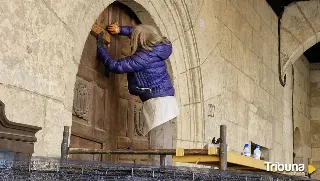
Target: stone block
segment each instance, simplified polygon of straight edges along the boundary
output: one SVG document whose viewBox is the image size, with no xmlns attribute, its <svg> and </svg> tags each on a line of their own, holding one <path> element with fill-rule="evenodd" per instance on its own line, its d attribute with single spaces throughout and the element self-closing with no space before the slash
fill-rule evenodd
<svg viewBox="0 0 320 181">
<path fill-rule="evenodd" d="M 244 18 L 248 21 L 251 26 L 252 27 L 256 30 L 260 29 L 259 28 L 261 19 L 260 16 L 255 10 L 250 2 L 251 1 L 246 0 L 242 1 L 234 0 L 229 1 L 232 3 Z"/>
<path fill-rule="evenodd" d="M 293 163 L 292 158 L 292 153 L 288 151 L 284 151 L 284 164 L 292 164 Z"/>
<path fill-rule="evenodd" d="M 266 136 L 267 132 L 265 128 L 268 128 L 268 126 L 273 127 L 267 123 L 269 122 L 265 120 L 260 117 L 256 114 L 250 111 L 248 117 L 249 115 L 249 119 L 248 128 L 250 128 L 250 131 L 248 131 L 248 139 L 253 142 L 266 147 L 266 138 L 268 137 L 272 140 L 271 136 L 270 135 Z"/>
<path fill-rule="evenodd" d="M 310 110 L 310 119 L 313 120 L 320 120 L 320 108 L 318 107 L 311 107 Z"/>
<path fill-rule="evenodd" d="M 218 51 L 216 54 L 210 56 L 201 66 L 202 77 L 203 85 L 203 90 L 204 100 L 207 100 L 215 96 L 223 93 L 225 87 L 224 83 L 224 79 L 226 67 L 226 61 L 221 56 Z"/>
<path fill-rule="evenodd" d="M 249 143 L 248 135 L 249 129 L 248 130 L 248 125 L 245 126 L 245 127 L 238 125 L 238 130 L 237 141 L 237 145 L 235 151 L 238 152 L 242 152 L 243 150 L 244 144 Z"/>
<path fill-rule="evenodd" d="M 291 101 L 289 102 L 288 100 L 284 100 L 283 103 L 283 116 L 287 117 L 291 117 L 292 115 L 292 106 Z"/>
<path fill-rule="evenodd" d="M 268 44 L 264 42 L 262 45 L 262 59 L 266 66 L 270 68 L 272 71 L 272 53 L 271 49 Z"/>
<path fill-rule="evenodd" d="M 282 142 L 283 146 L 283 149 L 291 153 L 292 156 L 293 148 L 293 143 L 292 145 L 293 141 L 293 137 L 292 134 L 290 135 L 284 133 L 283 136 L 283 144 Z"/>
<path fill-rule="evenodd" d="M 281 28 L 281 54 L 282 52 L 285 56 L 290 57 L 299 47 L 300 46 L 302 47 L 297 39 L 287 30 L 283 29 L 283 25 Z M 284 60 L 284 58 L 280 58 L 283 60 Z M 303 48 L 302 49 L 303 51 Z"/>
<path fill-rule="evenodd" d="M 312 161 L 318 162 L 319 160 L 320 162 L 320 148 L 313 148 L 311 149 Z"/>
<path fill-rule="evenodd" d="M 226 119 L 228 121 L 235 123 L 236 123 L 240 120 L 237 120 L 237 108 L 238 96 L 233 93 L 229 91 L 227 91 L 224 96 L 224 101 L 225 105 L 224 106 L 225 112 L 224 119 Z"/>
<path fill-rule="evenodd" d="M 1 47 L 0 78 L 4 84 L 13 85 L 40 94 L 57 99 L 62 100 L 64 92 L 64 84 L 61 69 L 66 61 L 72 61 L 72 55 L 74 43 L 72 36 L 69 31 L 53 12 L 49 10 L 43 1 L 24 1 L 18 6 L 14 6 L 6 9 L 7 13 L 3 14 L 3 20 L 0 26 L 0 30 L 5 30 L 1 40 L 3 47 Z M 15 79 L 11 80 L 13 76 Z"/>
<path fill-rule="evenodd" d="M 318 70 L 314 70 L 310 71 L 310 80 L 309 78 L 310 83 L 320 83 L 320 71 Z"/>
<path fill-rule="evenodd" d="M 236 22 L 236 29 L 235 34 L 237 35 L 244 45 L 246 47 L 250 49 L 252 48 L 252 35 L 253 29 L 247 21 L 248 20 L 244 19 L 240 14 L 237 18 L 236 16 L 237 21 Z"/>
<path fill-rule="evenodd" d="M 201 10 L 198 18 L 194 27 L 195 39 L 196 39 L 199 53 L 200 60 L 205 60 L 209 55 L 222 40 L 222 37 L 219 36 L 220 32 L 220 31 L 224 31 L 222 27 L 225 26 L 214 16 L 208 16 L 208 14 L 212 14 L 212 9 L 210 9 L 214 4 L 208 1 L 204 1 L 209 4 L 205 7 L 204 5 L 203 10 Z"/>
<path fill-rule="evenodd" d="M 274 129 L 275 133 L 275 141 L 278 143 L 283 144 L 283 124 L 279 121 L 275 120 L 275 131 Z"/>
<path fill-rule="evenodd" d="M 228 1 L 226 8 L 222 13 L 222 17 L 221 20 L 231 31 L 235 33 L 237 31 L 236 29 L 237 19 L 238 21 L 237 17 L 241 16 L 240 14 L 234 6 Z"/>
<path fill-rule="evenodd" d="M 292 5 L 288 7 L 287 7 L 284 12 L 282 18 L 281 23 L 282 21 L 282 27 L 284 27 L 288 29 L 292 34 L 294 36 L 301 42 L 304 42 L 314 35 L 314 31 L 310 24 L 305 18 L 303 14 L 301 14 L 301 13 L 298 6 L 296 5 Z"/>
<path fill-rule="evenodd" d="M 45 110 L 45 98 L 34 93 L 25 90 L 10 86 L 11 87 L 0 84 L 0 100 L 5 104 L 5 108 L 6 116 L 10 121 L 25 124 L 42 127 L 44 126 Z M 40 136 L 38 139 L 41 140 Z"/>
<path fill-rule="evenodd" d="M 255 98 L 255 94 L 256 94 L 254 90 L 256 85 L 248 76 L 240 72 L 239 73 L 237 77 L 238 79 L 238 87 L 239 95 L 243 98 L 248 102 L 253 102 Z"/>
<path fill-rule="evenodd" d="M 262 18 L 265 23 L 266 23 L 268 28 L 271 28 L 272 19 L 273 20 L 275 19 L 273 18 L 274 14 L 273 11 L 266 1 L 256 0 L 258 1 L 253 1 L 253 6 L 254 8 Z"/>
<path fill-rule="evenodd" d="M 270 105 L 269 99 L 270 95 L 264 90 L 259 86 L 255 86 L 254 90 L 253 99 L 253 103 L 260 109 L 264 111 L 268 112 L 269 108 L 270 109 L 269 105 Z"/>
<path fill-rule="evenodd" d="M 232 92 L 237 92 L 238 90 L 238 77 L 237 75 L 243 72 L 241 72 L 231 64 L 228 62 L 224 63 L 226 64 L 225 74 L 223 78 L 224 80 L 224 84 L 226 89 Z"/>
<path fill-rule="evenodd" d="M 278 54 L 276 53 L 272 53 L 272 58 L 271 56 L 272 60 L 272 70 L 277 76 L 278 78 L 278 60 L 279 62 L 278 58 Z"/>
<path fill-rule="evenodd" d="M 260 33 L 257 31 L 253 31 L 253 42 L 252 49 L 256 56 L 258 56 L 259 59 L 263 59 L 263 55 L 262 53 L 263 51 L 262 46 L 264 42 L 261 38 Z"/>
<path fill-rule="evenodd" d="M 289 117 L 285 116 L 284 118 L 283 125 L 283 130 L 284 134 L 288 135 L 292 135 L 292 129 L 293 129 L 291 114 Z"/>
<path fill-rule="evenodd" d="M 249 105 L 247 101 L 240 97 L 237 99 L 236 106 L 236 124 L 237 122 L 240 126 L 244 127 L 247 127 L 248 125 L 248 119 Z"/>
<path fill-rule="evenodd" d="M 231 52 L 229 52 L 231 55 L 231 59 L 229 60 L 231 64 L 232 64 L 238 69 L 242 71 L 244 70 L 245 54 L 247 48 L 237 36 L 233 34 L 232 37 L 232 43 L 231 48 L 232 46 Z"/>
<path fill-rule="evenodd" d="M 216 50 L 217 48 L 220 52 L 222 57 L 224 57 L 226 60 L 231 61 L 233 57 L 233 54 L 230 52 L 234 51 L 232 49 L 232 37 L 233 35 L 230 29 L 227 28 L 227 26 L 223 26 L 221 30 L 219 35 L 223 38 L 220 44 L 218 44 Z"/>
<path fill-rule="evenodd" d="M 319 25 L 320 27 L 320 22 L 319 18 L 320 16 L 318 12 L 319 12 L 319 1 L 313 0 L 315 1 L 303 2 L 298 2 L 297 4 L 301 9 L 304 15 L 310 23 L 313 28 L 316 31 L 314 32 L 319 32 L 320 30 Z"/>
<path fill-rule="evenodd" d="M 274 91 L 274 75 L 271 69 L 269 67 L 264 64 L 260 64 L 259 69 L 259 85 L 268 93 L 272 95 L 273 95 Z"/>
<path fill-rule="evenodd" d="M 191 138 L 191 110 L 190 106 L 182 106 L 181 108 L 180 106 L 180 111 L 182 114 L 177 118 L 182 120 L 179 122 L 183 123 L 179 126 L 181 126 L 181 139 L 184 140 L 188 140 L 188 142 Z"/>
<path fill-rule="evenodd" d="M 277 162 L 283 163 L 284 161 L 284 155 L 283 148 L 282 144 L 276 143 L 275 143 L 273 148 L 274 150 L 274 161 Z"/>
<path fill-rule="evenodd" d="M 320 120 L 312 120 L 311 123 L 310 135 L 311 139 L 311 147 L 316 148 L 320 148 Z"/>
<path fill-rule="evenodd" d="M 189 99 L 189 95 L 188 88 L 190 83 L 187 78 L 187 73 L 183 73 L 179 75 L 178 74 L 177 81 L 178 85 L 180 92 L 179 91 L 180 95 L 180 104 L 183 105 L 189 104 L 190 100 Z"/>
<path fill-rule="evenodd" d="M 59 156 L 61 152 L 60 148 L 62 140 L 64 126 L 71 126 L 72 120 L 72 113 L 64 108 L 64 106 L 61 102 L 57 102 L 53 100 L 49 99 L 48 99 L 46 103 L 46 114 L 45 121 L 43 129 L 43 137 L 45 145 L 46 145 L 44 149 L 48 157 L 49 156 Z"/>
</svg>

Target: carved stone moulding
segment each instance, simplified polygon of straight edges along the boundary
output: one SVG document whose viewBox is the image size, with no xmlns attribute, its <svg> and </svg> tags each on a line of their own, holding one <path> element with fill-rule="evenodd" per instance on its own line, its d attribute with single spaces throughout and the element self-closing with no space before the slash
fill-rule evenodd
<svg viewBox="0 0 320 181">
<path fill-rule="evenodd" d="M 5 114 L 5 105 L 1 100 L 0 102 L 0 151 L 13 152 L 15 153 L 30 154 L 34 153 L 34 144 L 37 140 L 36 136 L 34 135 L 43 128 L 35 126 L 12 122 L 8 120 Z"/>
</svg>

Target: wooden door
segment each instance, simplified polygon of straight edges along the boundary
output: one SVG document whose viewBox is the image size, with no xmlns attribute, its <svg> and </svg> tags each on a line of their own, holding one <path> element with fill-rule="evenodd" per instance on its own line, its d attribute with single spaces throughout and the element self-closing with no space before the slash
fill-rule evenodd
<svg viewBox="0 0 320 181">
<path fill-rule="evenodd" d="M 147 149 L 149 145 L 148 137 L 142 135 L 143 124 L 140 119 L 142 103 L 138 97 L 130 95 L 127 86 L 127 74 L 113 74 L 104 69 L 104 66 L 97 60 L 96 53 L 96 37 L 89 35 L 85 45 L 80 63 L 75 90 L 74 103 L 73 120 L 70 147 L 113 149 Z M 141 23 L 133 12 L 126 6 L 118 2 L 115 2 L 101 13 L 96 23 L 105 28 L 108 24 L 117 22 L 121 25 L 135 25 Z M 90 155 L 73 155 L 72 158 L 96 160 L 128 162 L 129 163 L 145 163 L 149 162 L 149 157 L 141 155 L 120 155 L 104 156 L 98 155 L 94 156 Z M 122 58 L 128 55 L 131 49 L 130 44 L 130 40 L 124 36 L 112 36 L 110 45 L 106 46 L 107 51 L 113 58 L 117 59 Z"/>
</svg>

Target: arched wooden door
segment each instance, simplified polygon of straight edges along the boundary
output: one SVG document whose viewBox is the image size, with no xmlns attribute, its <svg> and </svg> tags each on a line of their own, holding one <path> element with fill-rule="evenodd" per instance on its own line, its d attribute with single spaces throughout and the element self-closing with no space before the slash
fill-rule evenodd
<svg viewBox="0 0 320 181">
<path fill-rule="evenodd" d="M 103 65 L 97 60 L 96 53 L 96 38 L 89 34 L 83 51 L 77 76 L 77 80 L 75 88 L 73 115 L 73 121 L 70 146 L 75 147 L 98 149 L 147 149 L 150 145 L 147 137 L 141 135 L 143 124 L 140 120 L 140 116 L 142 104 L 138 97 L 130 95 L 127 88 L 127 74 L 113 74 L 105 70 Z M 118 2 L 115 2 L 101 13 L 96 23 L 105 28 L 108 24 L 117 22 L 121 25 L 135 25 L 141 23 L 135 15 L 128 7 Z M 72 158 L 109 161 L 116 161 L 132 163 L 144 163 L 149 162 L 149 157 L 141 155 L 136 156 L 132 155 L 126 155 L 104 156 L 98 155 L 94 156 L 90 155 L 72 155 Z M 124 36 L 112 36 L 110 45 L 106 46 L 107 50 L 113 58 L 118 59 L 128 55 L 131 49 L 130 44 L 130 40 Z"/>
</svg>

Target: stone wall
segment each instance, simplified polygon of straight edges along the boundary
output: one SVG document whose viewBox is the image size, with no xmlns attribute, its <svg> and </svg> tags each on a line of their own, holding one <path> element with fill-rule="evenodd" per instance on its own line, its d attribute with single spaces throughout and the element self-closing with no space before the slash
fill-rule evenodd
<svg viewBox="0 0 320 181">
<path fill-rule="evenodd" d="M 310 71 L 310 98 L 311 104 L 310 113 L 311 117 L 310 124 L 311 150 L 312 154 L 311 159 L 312 157 L 312 165 L 316 167 L 317 171 L 314 173 L 314 177 L 320 178 L 320 123 L 320 101 L 319 103 L 320 97 L 320 64 L 311 64 Z"/>
<path fill-rule="evenodd" d="M 295 163 L 304 163 L 306 166 L 308 163 L 308 158 L 311 158 L 311 153 L 310 130 L 310 92 L 309 69 L 309 63 L 305 56 L 301 56 L 294 64 L 294 83 L 293 88 L 294 92 L 293 97 L 293 109 L 294 129 L 298 128 L 300 136 L 297 139 L 302 138 L 294 147 L 299 148 L 295 150 L 296 157 L 294 160 Z M 296 140 L 296 135 L 292 138 Z"/>
<path fill-rule="evenodd" d="M 195 29 L 201 29 L 201 24 L 211 25 L 213 27 L 206 27 L 210 33 L 206 37 L 202 34 L 196 39 L 201 43 L 203 40 L 202 47 L 211 46 L 212 50 L 201 50 L 207 54 L 203 59 L 202 68 L 203 86 L 205 113 L 205 140 L 219 136 L 219 124 L 227 124 L 227 142 L 231 151 L 241 152 L 245 143 L 253 142 L 271 150 L 269 156 L 272 161 L 276 160 L 282 162 L 284 161 L 282 136 L 283 118 L 283 89 L 278 80 L 277 69 L 277 17 L 269 6 L 265 1 L 216 1 L 211 4 L 212 1 L 205 1 L 198 17 L 198 21 L 195 25 Z M 215 16 L 207 16 L 211 14 Z"/>
<path fill-rule="evenodd" d="M 292 3 L 290 6 L 286 7 L 281 20 L 281 58 L 284 69 L 295 61 L 307 50 L 318 42 L 320 41 L 320 14 L 318 13 L 320 10 L 320 1 L 316 0 L 312 0 L 308 1 L 300 1 L 296 3 Z"/>
<path fill-rule="evenodd" d="M 281 86 L 278 79 L 277 54 L 278 40 L 277 35 L 277 17 L 265 0 L 177 0 L 169 1 L 147 0 L 120 0 L 134 10 L 143 23 L 155 22 L 162 34 L 168 37 L 173 43 L 173 53 L 170 59 L 174 84 L 181 110 L 181 114 L 177 120 L 177 128 L 175 138 L 175 146 L 189 148 L 201 148 L 210 138 L 219 136 L 219 124 L 227 124 L 227 139 L 230 150 L 240 152 L 245 143 L 253 142 L 269 149 L 271 161 L 292 162 L 292 143 L 284 138 L 292 138 L 292 132 L 286 130 L 286 125 L 290 123 L 288 110 L 286 120 L 284 107 L 288 108 L 290 93 L 288 99 L 284 99 L 285 89 Z M 0 26 L 1 39 L 0 60 L 0 98 L 6 105 L 6 111 L 10 120 L 44 127 L 42 131 L 37 134 L 36 155 L 59 156 L 60 146 L 64 125 L 71 125 L 72 119 L 71 114 L 75 79 L 80 58 L 85 41 L 92 25 L 101 12 L 110 4 L 113 0 L 87 0 L 75 1 L 31 0 L 27 1 L 11 0 L 5 0 L 1 5 L 0 15 L 2 19 Z M 290 82 L 286 87 L 290 88 Z"/>
</svg>

